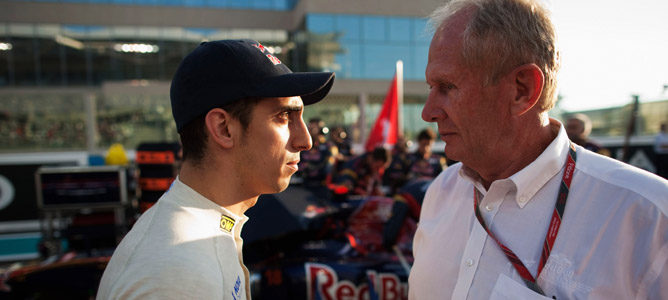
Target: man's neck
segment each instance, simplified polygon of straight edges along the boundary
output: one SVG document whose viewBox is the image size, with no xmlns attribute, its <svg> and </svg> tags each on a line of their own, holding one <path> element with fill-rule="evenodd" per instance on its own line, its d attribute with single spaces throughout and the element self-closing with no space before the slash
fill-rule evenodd
<svg viewBox="0 0 668 300">
<path fill-rule="evenodd" d="M 494 181 L 507 178 L 518 172 L 533 162 L 549 145 L 557 137 L 560 127 L 556 121 L 552 121 L 532 131 L 524 130 L 507 142 L 503 151 L 498 151 L 499 155 L 486 157 L 485 161 L 467 166 L 468 169 L 476 174 L 482 184 L 488 189 Z"/>
<path fill-rule="evenodd" d="M 185 161 L 181 167 L 179 174 L 179 180 L 209 200 L 239 216 L 243 215 L 247 209 L 255 205 L 259 195 L 251 195 L 240 190 L 239 187 L 244 185 L 236 183 L 234 177 L 225 176 L 226 172 L 219 172 L 223 167 L 218 166 L 214 163 L 203 161 L 197 164 L 187 161 Z"/>
</svg>

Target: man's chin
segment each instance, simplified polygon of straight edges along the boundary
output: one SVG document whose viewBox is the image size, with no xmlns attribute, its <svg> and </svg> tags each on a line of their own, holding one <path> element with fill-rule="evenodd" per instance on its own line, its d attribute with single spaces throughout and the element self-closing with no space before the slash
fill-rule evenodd
<svg viewBox="0 0 668 300">
<path fill-rule="evenodd" d="M 279 193 L 283 191 L 288 187 L 290 182 L 291 176 L 287 176 L 286 178 L 282 178 L 277 182 L 276 189 L 277 191 L 273 192 L 275 193 Z"/>
<path fill-rule="evenodd" d="M 467 150 L 460 151 L 460 149 L 454 148 L 453 147 L 449 148 L 446 147 L 444 151 L 445 156 L 446 156 L 449 161 L 464 162 L 471 158 L 471 154 L 467 152 Z"/>
<path fill-rule="evenodd" d="M 460 161 L 460 159 L 455 147 L 452 145 L 448 146 L 447 144 L 444 148 L 444 153 L 447 158 L 453 160 Z"/>
</svg>

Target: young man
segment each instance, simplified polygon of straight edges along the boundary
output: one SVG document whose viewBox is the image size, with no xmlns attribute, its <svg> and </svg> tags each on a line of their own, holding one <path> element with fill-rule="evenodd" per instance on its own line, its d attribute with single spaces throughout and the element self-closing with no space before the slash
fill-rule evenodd
<svg viewBox="0 0 668 300">
<path fill-rule="evenodd" d="M 172 111 L 183 146 L 183 162 L 179 175 L 170 188 L 154 206 L 143 214 L 116 250 L 103 276 L 98 293 L 97 299 L 250 299 L 249 274 L 243 263 L 241 229 L 246 220 L 244 212 L 255 204 L 260 194 L 280 192 L 287 187 L 291 175 L 297 171 L 300 151 L 311 149 L 311 139 L 302 118 L 303 105 L 315 103 L 325 97 L 333 83 L 334 73 L 293 73 L 258 42 L 250 40 L 226 40 L 203 43 L 184 59 L 175 74 L 171 88 Z"/>
<path fill-rule="evenodd" d="M 426 193 L 414 242 L 415 261 L 409 278 L 409 299 L 667 299 L 668 293 L 668 181 L 644 171 L 589 151 L 569 141 L 563 125 L 547 115 L 555 101 L 558 54 L 554 29 L 546 11 L 538 0 L 454 0 L 437 9 L 432 20 L 437 28 L 430 46 L 425 78 L 431 89 L 422 113 L 423 120 L 437 123 L 439 136 L 446 143 L 444 151 L 447 157 L 460 162 L 446 169 L 433 182 Z"/>
</svg>

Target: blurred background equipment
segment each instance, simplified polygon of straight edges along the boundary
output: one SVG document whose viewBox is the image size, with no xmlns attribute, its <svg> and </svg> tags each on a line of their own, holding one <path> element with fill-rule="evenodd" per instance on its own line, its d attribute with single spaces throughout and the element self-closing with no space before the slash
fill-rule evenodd
<svg viewBox="0 0 668 300">
<path fill-rule="evenodd" d="M 41 218 L 41 223 L 44 252 L 44 257 L 63 254 L 62 242 L 67 242 L 68 248 L 90 253 L 95 249 L 114 248 L 129 228 L 125 212 L 128 205 L 128 195 L 125 169 L 118 166 L 94 166 L 92 167 L 42 167 L 36 172 L 37 203 Z"/>
<path fill-rule="evenodd" d="M 139 174 L 138 179 L 140 191 L 139 202 L 139 211 L 144 212 L 154 204 L 170 186 L 176 176 L 178 166 L 177 164 L 179 155 L 180 147 L 178 143 L 171 143 L 164 142 L 160 143 L 142 143 L 137 148 L 135 161 L 138 168 Z"/>
</svg>

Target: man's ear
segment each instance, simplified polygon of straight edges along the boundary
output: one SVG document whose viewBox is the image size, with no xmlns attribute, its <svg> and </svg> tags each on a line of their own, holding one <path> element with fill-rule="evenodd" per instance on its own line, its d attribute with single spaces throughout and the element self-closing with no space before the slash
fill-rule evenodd
<svg viewBox="0 0 668 300">
<path fill-rule="evenodd" d="M 207 113 L 205 117 L 205 122 L 209 137 L 214 142 L 224 148 L 231 148 L 234 144 L 233 140 L 234 126 L 231 121 L 232 121 L 231 115 L 226 111 L 220 108 L 214 108 Z"/>
<path fill-rule="evenodd" d="M 536 105 L 541 96 L 544 82 L 544 74 L 536 64 L 531 63 L 519 66 L 510 73 L 514 80 L 515 97 L 511 107 L 511 113 L 516 116 L 524 114 Z"/>
</svg>

